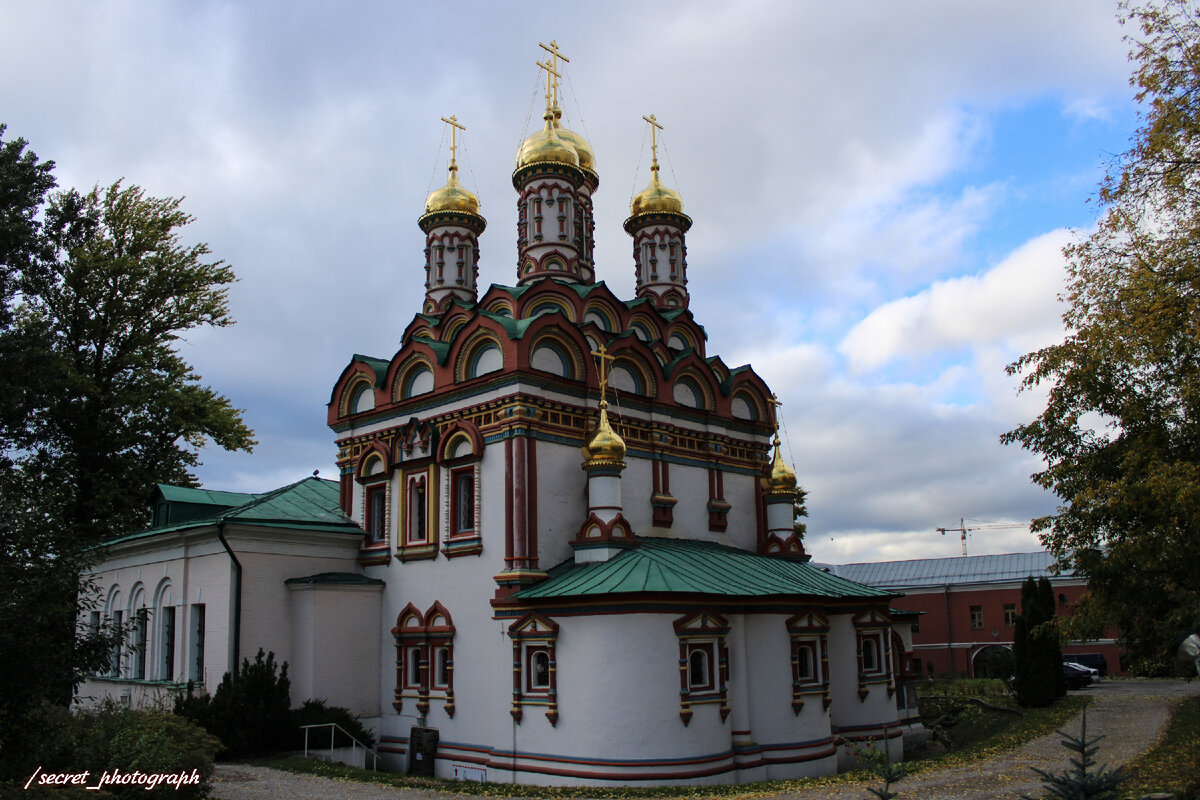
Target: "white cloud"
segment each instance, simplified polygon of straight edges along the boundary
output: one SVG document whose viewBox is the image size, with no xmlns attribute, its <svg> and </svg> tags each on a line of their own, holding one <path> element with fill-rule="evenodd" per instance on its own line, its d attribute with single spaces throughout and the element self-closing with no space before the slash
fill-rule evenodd
<svg viewBox="0 0 1200 800">
<path fill-rule="evenodd" d="M 918 294 L 890 302 L 875 309 L 848 333 L 838 348 L 856 371 L 875 369 L 896 359 L 999 343 L 1018 348 L 1053 337 L 1061 328 L 1061 307 L 1056 299 L 1063 288 L 1065 261 L 1060 250 L 1073 236 L 1068 230 L 1057 230 L 1030 240 L 984 274 L 937 281 Z"/>
</svg>

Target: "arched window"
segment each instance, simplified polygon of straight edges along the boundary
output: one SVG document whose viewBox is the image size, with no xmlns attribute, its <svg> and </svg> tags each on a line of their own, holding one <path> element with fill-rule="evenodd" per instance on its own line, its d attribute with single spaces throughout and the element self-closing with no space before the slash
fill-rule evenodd
<svg viewBox="0 0 1200 800">
<path fill-rule="evenodd" d="M 408 542 L 426 542 L 428 537 L 426 491 L 424 477 L 410 479 L 408 486 Z"/>
<path fill-rule="evenodd" d="M 449 647 L 439 647 L 436 651 L 436 660 L 433 684 L 434 688 L 443 689 L 449 687 L 450 677 L 450 665 L 451 663 Z"/>
<path fill-rule="evenodd" d="M 423 684 L 421 672 L 423 651 L 423 647 L 409 647 L 407 655 L 407 663 L 406 688 L 422 688 Z"/>
<path fill-rule="evenodd" d="M 689 652 L 689 690 L 699 690 L 710 689 L 712 685 L 710 663 L 710 653 L 702 646 L 696 646 Z"/>
<path fill-rule="evenodd" d="M 732 400 L 731 407 L 732 413 L 735 418 L 747 420 L 756 420 L 759 418 L 756 404 L 744 393 L 738 393 Z"/>
<path fill-rule="evenodd" d="M 475 513 L 475 478 L 473 466 L 452 473 L 453 498 L 451 528 L 452 535 L 462 535 L 473 534 L 476 528 Z"/>
<path fill-rule="evenodd" d="M 796 669 L 795 678 L 803 682 L 808 682 L 812 680 L 816 677 L 815 666 L 815 657 L 813 644 L 808 643 L 800 643 L 796 644 L 795 657 Z"/>
<path fill-rule="evenodd" d="M 527 651 L 529 684 L 527 688 L 529 692 L 545 692 L 549 690 L 550 684 L 550 659 L 548 650 L 540 648 L 531 648 Z"/>
<path fill-rule="evenodd" d="M 878 641 L 874 636 L 864 636 L 862 642 L 862 667 L 864 672 L 877 672 L 880 668 Z"/>
</svg>

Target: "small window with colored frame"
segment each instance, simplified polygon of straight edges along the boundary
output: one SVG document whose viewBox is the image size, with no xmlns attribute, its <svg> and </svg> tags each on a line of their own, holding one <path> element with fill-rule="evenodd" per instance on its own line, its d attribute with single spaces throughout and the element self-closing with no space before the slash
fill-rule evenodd
<svg viewBox="0 0 1200 800">
<path fill-rule="evenodd" d="M 408 539 L 412 542 L 426 542 L 428 537 L 426 498 L 424 479 L 414 479 L 409 482 L 409 500 Z"/>
<path fill-rule="evenodd" d="M 532 647 L 527 650 L 526 660 L 527 676 L 527 682 L 526 691 L 532 693 L 548 693 L 550 688 L 550 661 L 548 649 L 540 647 Z"/>
<path fill-rule="evenodd" d="M 461 536 L 473 534 L 476 530 L 475 509 L 475 473 L 473 465 L 451 471 L 452 498 L 451 509 L 451 536 Z"/>
<path fill-rule="evenodd" d="M 373 542 L 385 542 L 387 537 L 387 489 L 385 483 L 374 486 L 368 487 L 366 499 L 367 511 L 367 529 L 369 540 Z"/>
</svg>

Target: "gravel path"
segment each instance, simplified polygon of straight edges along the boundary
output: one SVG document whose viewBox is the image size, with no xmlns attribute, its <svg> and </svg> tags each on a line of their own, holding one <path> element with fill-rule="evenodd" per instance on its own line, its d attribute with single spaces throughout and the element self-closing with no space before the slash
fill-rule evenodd
<svg viewBox="0 0 1200 800">
<path fill-rule="evenodd" d="M 1042 783 L 1031 771 L 1032 766 L 1055 773 L 1069 767 L 1067 752 L 1060 745 L 1061 736 L 1055 733 L 1027 744 L 1003 756 L 957 768 L 936 771 L 905 779 L 893 787 L 901 800 L 1011 800 L 1039 792 Z M 1088 736 L 1104 735 L 1097 761 L 1111 765 L 1123 764 L 1148 748 L 1160 733 L 1168 717 L 1170 706 L 1177 697 L 1200 693 L 1200 682 L 1188 684 L 1180 681 L 1104 681 L 1084 691 L 1095 699 L 1088 713 Z M 237 765 L 219 765 L 213 784 L 212 797 L 218 800 L 380 800 L 462 800 L 462 795 L 430 790 L 392 788 L 282 772 L 268 768 Z M 847 800 L 866 796 L 863 783 L 773 795 L 772 800 Z M 1077 718 L 1065 729 L 1077 734 L 1080 722 Z M 704 797 L 703 787 L 697 787 L 696 797 Z"/>
</svg>

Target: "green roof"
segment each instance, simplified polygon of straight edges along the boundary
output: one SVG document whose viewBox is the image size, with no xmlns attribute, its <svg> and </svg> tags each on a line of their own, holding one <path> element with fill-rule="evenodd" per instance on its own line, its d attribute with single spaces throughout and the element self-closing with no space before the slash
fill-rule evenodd
<svg viewBox="0 0 1200 800">
<path fill-rule="evenodd" d="M 339 482 L 309 477 L 265 494 L 247 494 L 224 492 L 214 492 L 210 494 L 241 497 L 244 502 L 232 507 L 223 503 L 215 503 L 212 512 L 204 516 L 153 528 L 111 540 L 107 544 L 149 536 L 164 532 L 229 523 L 257 526 L 353 533 L 362 534 L 362 529 L 342 511 L 339 504 Z M 199 495 L 178 493 L 199 493 L 208 491 L 160 485 L 158 490 L 176 494 L 183 503 Z"/>
<path fill-rule="evenodd" d="M 156 484 L 156 488 L 164 500 L 171 502 L 179 502 L 193 504 L 221 506 L 226 508 L 243 505 L 264 496 L 260 494 L 209 490 L 201 488 L 184 487 L 165 484 Z"/>
<path fill-rule="evenodd" d="M 715 595 L 729 597 L 761 597 L 779 595 L 833 598 L 891 598 L 891 593 L 855 583 L 799 561 L 766 556 L 714 542 L 695 540 L 637 536 L 638 546 L 628 548 L 607 561 L 580 563 L 568 561 L 550 570 L 547 578 L 513 595 L 513 599 L 580 597 L 652 592 Z"/>
</svg>

